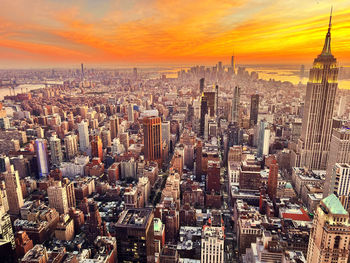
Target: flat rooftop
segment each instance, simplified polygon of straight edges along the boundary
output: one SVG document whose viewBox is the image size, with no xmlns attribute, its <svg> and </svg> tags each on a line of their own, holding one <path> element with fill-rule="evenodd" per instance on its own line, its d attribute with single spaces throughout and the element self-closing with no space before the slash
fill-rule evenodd
<svg viewBox="0 0 350 263">
<path fill-rule="evenodd" d="M 125 227 L 129 226 L 136 227 L 140 227 L 142 228 L 146 226 L 150 218 L 152 213 L 152 209 L 129 209 L 125 211 L 124 211 L 119 218 L 118 223 L 117 221 L 117 226 L 125 226 Z"/>
</svg>

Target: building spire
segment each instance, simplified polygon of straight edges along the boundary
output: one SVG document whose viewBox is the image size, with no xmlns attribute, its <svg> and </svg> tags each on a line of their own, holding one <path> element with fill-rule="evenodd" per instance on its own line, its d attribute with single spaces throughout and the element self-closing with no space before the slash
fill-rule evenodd
<svg viewBox="0 0 350 263">
<path fill-rule="evenodd" d="M 322 53 L 322 55 L 331 55 L 331 49 L 330 45 L 331 39 L 331 29 L 332 23 L 331 25 L 332 15 L 332 11 L 333 7 L 331 7 L 330 17 L 329 22 L 328 32 L 327 32 L 324 45 Z"/>
</svg>

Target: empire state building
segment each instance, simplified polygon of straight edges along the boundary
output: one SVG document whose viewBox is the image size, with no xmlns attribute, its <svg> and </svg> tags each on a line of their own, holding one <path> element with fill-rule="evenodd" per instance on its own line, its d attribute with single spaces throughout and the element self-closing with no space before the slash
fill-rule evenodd
<svg viewBox="0 0 350 263">
<path fill-rule="evenodd" d="M 331 53 L 331 25 L 332 13 L 331 11 L 328 30 L 322 52 L 313 62 L 313 67 L 310 69 L 309 80 L 307 84 L 303 122 L 302 123 L 302 129 L 293 161 L 295 166 L 304 167 L 310 169 L 326 169 L 332 131 L 332 123 L 333 111 L 337 87 L 337 78 L 338 74 L 337 61 Z"/>
</svg>

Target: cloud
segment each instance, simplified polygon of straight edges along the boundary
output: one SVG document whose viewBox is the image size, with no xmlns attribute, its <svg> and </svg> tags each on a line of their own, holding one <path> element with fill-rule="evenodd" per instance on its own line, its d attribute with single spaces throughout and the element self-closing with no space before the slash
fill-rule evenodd
<svg viewBox="0 0 350 263">
<path fill-rule="evenodd" d="M 327 28 L 329 4 L 321 1 L 281 0 L 241 0 L 237 1 L 225 0 L 220 1 L 208 0 L 180 0 L 176 1 L 158 0 L 105 0 L 98 4 L 92 0 L 63 1 L 51 0 L 3 0 L 0 16 L 0 56 L 19 63 L 34 59 L 39 63 L 53 62 L 58 63 L 77 63 L 81 61 L 93 63 L 143 63 L 147 64 L 162 63 L 212 63 L 219 60 L 228 60 L 233 48 L 241 63 L 260 62 L 274 62 L 311 63 L 313 58 L 321 51 Z M 349 48 L 350 28 L 350 1 L 333 1 L 335 8 L 332 35 L 332 52 L 344 62 L 350 62 Z"/>
</svg>

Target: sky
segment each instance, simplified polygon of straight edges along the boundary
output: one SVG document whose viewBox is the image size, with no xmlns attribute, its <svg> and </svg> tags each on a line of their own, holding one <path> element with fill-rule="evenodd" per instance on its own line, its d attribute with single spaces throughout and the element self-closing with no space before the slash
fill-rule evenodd
<svg viewBox="0 0 350 263">
<path fill-rule="evenodd" d="M 328 25 L 330 9 L 333 5 L 332 34 L 332 52 L 341 65 L 350 65 L 350 0 L 317 1 L 313 0 L 1 0 L 0 17 L 0 68 L 19 67 L 47 67 L 75 65 L 82 62 L 88 65 L 131 65 L 135 66 L 158 65 L 191 65 L 195 64 L 210 65 L 222 60 L 224 64 L 229 64 L 230 58 L 234 52 L 238 64 L 311 64 L 314 58 L 321 52 Z"/>
</svg>

